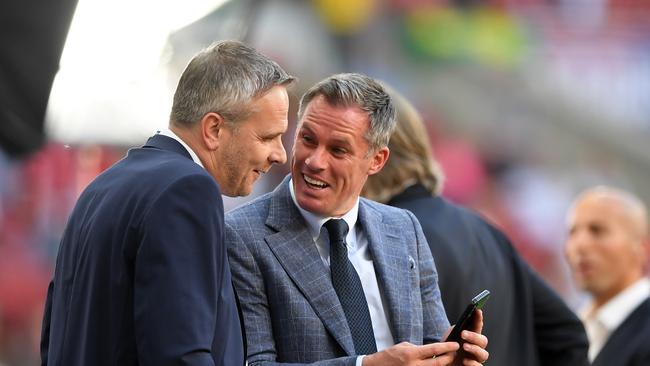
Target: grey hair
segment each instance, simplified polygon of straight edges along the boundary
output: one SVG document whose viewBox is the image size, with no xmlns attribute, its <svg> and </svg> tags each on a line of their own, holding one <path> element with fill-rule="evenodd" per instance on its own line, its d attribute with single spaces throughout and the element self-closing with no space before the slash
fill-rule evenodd
<svg viewBox="0 0 650 366">
<path fill-rule="evenodd" d="M 301 120 L 308 104 L 315 98 L 322 95 L 329 104 L 335 106 L 357 106 L 362 110 L 368 113 L 370 125 L 365 137 L 370 146 L 369 154 L 388 145 L 391 135 L 396 127 L 396 111 L 390 96 L 379 82 L 365 75 L 354 73 L 344 73 L 331 76 L 321 81 L 308 90 L 301 98 L 297 119 Z"/>
<path fill-rule="evenodd" d="M 288 86 L 296 79 L 291 76 L 276 63 L 253 48 L 237 41 L 221 41 L 214 44 L 195 55 L 186 68 L 181 76 L 174 96 L 170 119 L 171 123 L 188 127 L 201 120 L 204 115 L 210 112 L 218 113 L 229 123 L 234 123 L 247 118 L 251 112 L 247 107 L 249 103 L 276 86 Z"/>
</svg>

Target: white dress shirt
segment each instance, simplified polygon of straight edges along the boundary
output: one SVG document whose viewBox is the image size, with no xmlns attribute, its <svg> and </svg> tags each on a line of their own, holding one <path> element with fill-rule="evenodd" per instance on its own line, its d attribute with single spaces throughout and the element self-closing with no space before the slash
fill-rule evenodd
<svg viewBox="0 0 650 366">
<path fill-rule="evenodd" d="M 607 341 L 609 337 L 638 306 L 650 296 L 650 279 L 644 277 L 633 284 L 618 294 L 598 309 L 594 309 L 593 303 L 586 306 L 580 313 L 580 317 L 584 323 L 590 345 L 588 355 L 591 362 L 594 360 Z"/>
<path fill-rule="evenodd" d="M 168 129 L 164 129 L 157 131 L 158 134 L 166 136 L 172 138 L 177 141 L 187 150 L 191 157 L 193 161 L 199 165 L 203 168 L 205 168 L 204 167 L 197 155 L 183 140 L 172 131 L 171 130 L 167 128 Z"/>
<path fill-rule="evenodd" d="M 359 200 L 358 198 L 353 208 L 341 217 L 348 224 L 349 230 L 345 240 L 347 245 L 348 257 L 358 274 L 363 287 L 370 314 L 377 350 L 380 351 L 394 345 L 394 341 L 390 328 L 384 299 L 380 291 L 367 238 L 360 226 L 356 225 L 358 217 Z M 327 230 L 323 228 L 323 224 L 332 218 L 319 216 L 303 209 L 297 204 L 292 180 L 289 184 L 292 200 L 307 223 L 311 235 L 325 266 L 329 269 L 330 250 L 329 237 Z M 363 356 L 357 358 L 356 365 L 360 366 L 363 358 Z"/>
</svg>

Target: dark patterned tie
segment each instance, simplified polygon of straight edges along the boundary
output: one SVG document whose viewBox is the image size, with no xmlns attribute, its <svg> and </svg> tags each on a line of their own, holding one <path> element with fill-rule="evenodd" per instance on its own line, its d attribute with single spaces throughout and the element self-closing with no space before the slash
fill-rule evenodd
<svg viewBox="0 0 650 366">
<path fill-rule="evenodd" d="M 347 319 L 351 332 L 357 355 L 368 355 L 377 351 L 369 310 L 360 279 L 355 269 L 349 260 L 345 238 L 348 232 L 348 226 L 343 219 L 332 219 L 323 224 L 329 233 L 330 243 L 330 267 L 333 286 L 337 294 Z"/>
</svg>

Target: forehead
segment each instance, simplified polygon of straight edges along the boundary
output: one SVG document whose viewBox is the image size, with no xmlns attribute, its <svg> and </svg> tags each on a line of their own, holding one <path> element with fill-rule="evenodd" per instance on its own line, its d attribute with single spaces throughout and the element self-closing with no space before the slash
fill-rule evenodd
<svg viewBox="0 0 650 366">
<path fill-rule="evenodd" d="M 588 223 L 592 223 L 597 222 L 604 225 L 611 225 L 624 224 L 629 221 L 629 217 L 624 205 L 620 200 L 612 196 L 594 193 L 589 193 L 577 201 L 569 217 L 569 221 L 573 224 Z"/>
<path fill-rule="evenodd" d="M 247 107 L 250 111 L 248 118 L 240 125 L 247 125 L 252 128 L 268 130 L 286 129 L 288 122 L 288 108 L 289 104 L 287 92 L 285 86 L 275 86 L 267 92 L 250 103 Z"/>
<path fill-rule="evenodd" d="M 345 134 L 361 137 L 363 137 L 370 127 L 369 114 L 356 105 L 332 105 L 326 100 L 324 96 L 320 95 L 312 100 L 306 107 L 300 122 L 301 127 L 305 126 L 312 130 L 320 128 L 334 133 Z"/>
</svg>

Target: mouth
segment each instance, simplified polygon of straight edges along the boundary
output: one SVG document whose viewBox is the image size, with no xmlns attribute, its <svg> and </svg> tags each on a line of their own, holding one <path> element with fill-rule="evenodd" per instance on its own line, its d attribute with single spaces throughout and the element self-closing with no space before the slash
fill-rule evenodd
<svg viewBox="0 0 650 366">
<path fill-rule="evenodd" d="M 329 184 L 317 179 L 308 177 L 308 176 L 303 174 L 303 178 L 308 187 L 319 190 L 329 187 Z"/>
<path fill-rule="evenodd" d="M 578 263 L 577 269 L 580 274 L 584 276 L 587 275 L 592 272 L 593 268 L 593 266 L 592 264 L 587 262 L 582 261 Z"/>
</svg>

